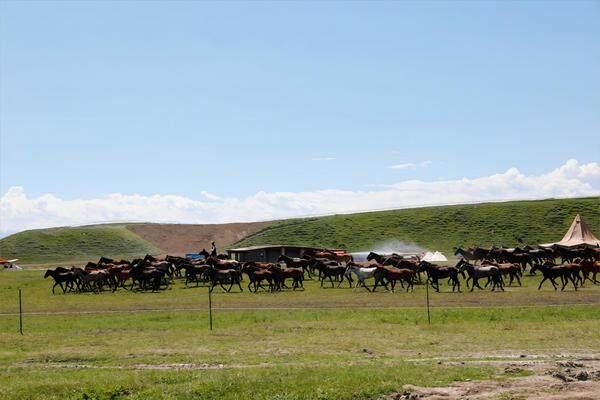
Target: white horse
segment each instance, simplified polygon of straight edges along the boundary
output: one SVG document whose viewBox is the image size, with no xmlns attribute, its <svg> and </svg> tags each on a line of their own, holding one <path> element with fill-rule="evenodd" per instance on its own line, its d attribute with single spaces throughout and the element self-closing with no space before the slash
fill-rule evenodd
<svg viewBox="0 0 600 400">
<path fill-rule="evenodd" d="M 366 285 L 365 280 L 373 277 L 377 267 L 362 267 L 350 264 L 348 265 L 346 270 L 346 274 L 354 273 L 356 275 L 358 283 L 355 286 L 355 290 L 361 285 L 370 292 L 370 289 Z"/>
</svg>

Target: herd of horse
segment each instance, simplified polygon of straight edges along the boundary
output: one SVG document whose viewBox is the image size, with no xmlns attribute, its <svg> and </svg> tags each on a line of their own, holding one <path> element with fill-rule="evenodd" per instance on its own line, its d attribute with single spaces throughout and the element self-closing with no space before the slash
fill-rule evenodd
<svg viewBox="0 0 600 400">
<path fill-rule="evenodd" d="M 90 261 L 83 267 L 60 267 L 46 271 L 44 278 L 53 277 L 52 293 L 58 285 L 64 292 L 101 292 L 106 289 L 115 291 L 119 288 L 144 291 L 158 291 L 169 287 L 175 279 L 185 279 L 185 285 L 208 285 L 211 291 L 218 286 L 228 293 L 235 287 L 243 292 L 242 283 L 247 278 L 247 289 L 255 293 L 261 290 L 272 292 L 288 289 L 295 290 L 304 288 L 304 279 L 317 279 L 321 286 L 341 287 L 347 282 L 349 287 L 362 288 L 373 292 L 380 288 L 394 292 L 398 284 L 407 291 L 415 289 L 413 285 L 424 282 L 440 292 L 440 281 L 447 281 L 453 292 L 461 290 L 461 277 L 469 291 L 490 287 L 492 291 L 504 289 L 506 278 L 510 287 L 515 282 L 520 286 L 522 277 L 528 267 L 530 274 L 541 273 L 542 277 L 538 289 L 548 280 L 557 291 L 559 285 L 563 291 L 570 283 L 576 290 L 587 281 L 598 284 L 597 275 L 600 271 L 600 249 L 588 247 L 576 249 L 554 248 L 550 249 L 526 247 L 522 249 L 511 249 L 495 247 L 488 249 L 476 247 L 467 249 L 456 248 L 455 254 L 460 258 L 455 266 L 443 266 L 424 261 L 415 256 L 369 253 L 365 262 L 355 262 L 351 255 L 337 253 L 326 250 L 310 250 L 305 252 L 301 258 L 292 258 L 282 254 L 275 262 L 242 262 L 230 259 L 224 254 L 213 256 L 207 253 L 202 259 L 191 259 L 175 256 L 167 256 L 161 259 L 149 255 L 132 261 L 118 260 L 102 257 L 95 263 Z"/>
</svg>

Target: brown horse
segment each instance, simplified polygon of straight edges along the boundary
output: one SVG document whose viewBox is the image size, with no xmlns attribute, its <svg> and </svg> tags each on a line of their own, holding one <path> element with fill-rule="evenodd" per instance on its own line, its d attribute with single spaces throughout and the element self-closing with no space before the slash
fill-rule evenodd
<svg viewBox="0 0 600 400">
<path fill-rule="evenodd" d="M 288 288 L 285 283 L 285 279 L 292 279 L 292 289 L 295 290 L 299 288 L 304 288 L 303 282 L 304 275 L 302 269 L 292 268 L 282 268 L 276 265 L 273 265 L 268 269 L 272 274 L 274 282 L 274 290 L 280 290 L 283 288 Z"/>
<path fill-rule="evenodd" d="M 343 262 L 346 263 L 354 261 L 353 256 L 347 253 L 340 253 L 325 249 L 320 250 L 309 250 L 305 251 L 304 256 L 310 256 L 316 258 L 320 258 L 327 259 L 339 262 Z"/>
<path fill-rule="evenodd" d="M 242 267 L 241 272 L 246 274 L 249 277 L 248 290 L 252 292 L 252 287 L 253 285 L 255 294 L 259 288 L 270 291 L 274 291 L 273 282 L 273 275 L 272 271 L 266 269 L 274 265 L 273 264 L 267 263 L 260 263 L 248 262 Z M 266 268 L 260 267 L 254 264 L 268 264 Z M 267 281 L 268 285 L 268 289 L 263 286 L 262 283 L 263 281 Z"/>
<path fill-rule="evenodd" d="M 384 282 L 384 279 L 388 281 L 391 285 L 391 291 L 394 292 L 395 288 L 397 282 L 400 282 L 402 287 L 404 287 L 403 283 L 407 283 L 406 289 L 407 293 L 410 290 L 414 290 L 413 282 L 415 281 L 416 272 L 410 269 L 404 269 L 393 267 L 387 266 L 377 266 L 374 276 L 375 280 L 375 283 L 372 291 L 375 292 L 377 287 L 380 282 Z M 387 290 L 387 285 L 385 285 L 385 286 Z"/>
<path fill-rule="evenodd" d="M 109 278 L 109 274 L 107 270 L 97 270 L 88 273 L 82 277 L 82 283 L 81 290 L 88 290 L 92 291 L 99 294 L 103 287 L 108 284 L 110 287 Z"/>
<path fill-rule="evenodd" d="M 208 257 L 203 263 L 211 266 L 216 269 L 226 270 L 231 269 L 238 271 L 241 267 L 241 263 L 235 260 L 228 259 L 226 260 L 213 257 Z"/>
<path fill-rule="evenodd" d="M 508 286 L 511 286 L 514 280 L 516 280 L 519 286 L 522 286 L 521 280 L 522 272 L 521 266 L 517 264 L 511 263 L 500 263 L 488 261 L 484 261 L 481 265 L 490 265 L 498 267 L 500 269 L 501 275 L 509 277 L 509 281 Z"/>
<path fill-rule="evenodd" d="M 597 275 L 600 271 L 600 261 L 595 262 L 588 259 L 580 261 L 579 265 L 583 276 L 583 280 L 590 280 L 594 284 L 600 283 L 596 278 Z M 593 276 L 590 279 L 590 273 Z"/>
</svg>

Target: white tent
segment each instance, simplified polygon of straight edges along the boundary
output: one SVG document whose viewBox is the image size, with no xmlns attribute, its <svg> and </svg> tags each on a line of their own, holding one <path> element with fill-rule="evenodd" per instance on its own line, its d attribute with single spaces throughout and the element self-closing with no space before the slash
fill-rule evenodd
<svg viewBox="0 0 600 400">
<path fill-rule="evenodd" d="M 554 243 L 541 244 L 542 247 L 550 247 L 554 245 L 558 245 L 566 247 L 572 247 L 582 245 L 600 246 L 600 241 L 596 238 L 587 225 L 581 218 L 580 214 L 577 214 L 569 229 L 561 241 Z"/>
<path fill-rule="evenodd" d="M 449 260 L 441 253 L 442 252 L 437 251 L 433 252 L 427 252 L 421 259 L 422 261 L 433 262 L 445 262 Z"/>
</svg>

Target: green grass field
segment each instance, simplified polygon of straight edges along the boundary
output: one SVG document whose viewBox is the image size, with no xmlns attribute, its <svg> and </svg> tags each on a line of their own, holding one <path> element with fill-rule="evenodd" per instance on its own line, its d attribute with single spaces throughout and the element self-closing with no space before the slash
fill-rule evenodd
<svg viewBox="0 0 600 400">
<path fill-rule="evenodd" d="M 522 354 L 550 359 L 562 352 L 572 356 L 596 352 L 600 347 L 600 285 L 587 285 L 579 291 L 554 292 L 550 286 L 535 290 L 539 277 L 525 276 L 523 287 L 508 288 L 504 293 L 481 292 L 452 294 L 445 285 L 441 294 L 430 292 L 432 308 L 432 325 L 427 324 L 424 287 L 419 285 L 414 293 L 368 293 L 363 290 L 319 288 L 314 281 L 306 281 L 306 291 L 275 293 L 213 293 L 214 331 L 208 331 L 207 288 L 185 288 L 178 280 L 171 289 L 158 293 L 140 293 L 121 290 L 114 293 L 51 295 L 50 281 L 41 279 L 44 271 L 0 272 L 0 398 L 105 399 L 191 398 L 214 399 L 373 399 L 400 390 L 405 383 L 431 386 L 469 379 L 506 379 L 511 373 L 493 365 L 472 365 L 470 361 L 518 357 Z M 23 289 L 25 336 L 18 334 L 18 287 Z M 465 365 L 437 361 L 448 358 L 465 361 Z"/>
<path fill-rule="evenodd" d="M 160 293 L 143 293 L 120 290 L 115 293 L 51 295 L 52 281 L 43 279 L 43 270 L 0 271 L 0 399 L 9 399 L 319 399 L 375 399 L 402 390 L 403 385 L 439 386 L 462 380 L 494 379 L 503 380 L 519 374 L 491 363 L 479 365 L 481 361 L 510 359 L 523 355 L 544 359 L 594 354 L 600 349 L 600 286 L 588 284 L 578 291 L 555 292 L 549 284 L 538 292 L 539 276 L 524 276 L 524 287 L 513 287 L 499 293 L 484 291 L 453 293 L 444 285 L 441 293 L 430 292 L 432 325 L 427 323 L 425 286 L 419 285 L 413 293 L 320 288 L 315 281 L 307 281 L 305 291 L 253 294 L 246 291 L 227 294 L 217 290 L 213 296 L 214 331 L 208 331 L 207 288 L 184 287 L 181 281 Z M 425 208 L 281 221 L 237 244 L 281 243 L 366 249 L 392 238 L 448 252 L 456 245 L 517 244 L 518 237 L 531 244 L 559 239 L 578 211 L 594 231 L 600 231 L 600 198 L 589 198 Z M 103 255 L 127 258 L 161 251 L 118 224 L 28 231 L 0 240 L 0 254 L 16 254 L 24 264 L 80 264 Z M 18 333 L 18 288 L 23 290 L 24 337 Z"/>
<path fill-rule="evenodd" d="M 26 264 L 68 262 L 84 263 L 90 260 L 96 260 L 102 255 L 110 256 L 116 258 L 131 258 L 148 253 L 153 254 L 159 254 L 160 250 L 127 229 L 123 224 L 105 224 L 90 226 L 54 228 L 25 231 L 7 237 L 0 240 L 0 255 L 9 258 L 19 258 L 19 264 Z"/>
<path fill-rule="evenodd" d="M 280 221 L 246 238 L 231 247 L 239 247 L 264 244 L 290 244 L 337 248 L 346 248 L 351 251 L 360 251 L 373 249 L 391 239 L 413 243 L 425 248 L 439 250 L 451 255 L 455 246 L 492 245 L 517 246 L 520 238 L 526 244 L 537 244 L 560 240 L 572 222 L 576 214 L 580 213 L 593 232 L 600 232 L 600 197 L 573 199 L 559 199 L 432 207 L 386 211 Z"/>
</svg>

